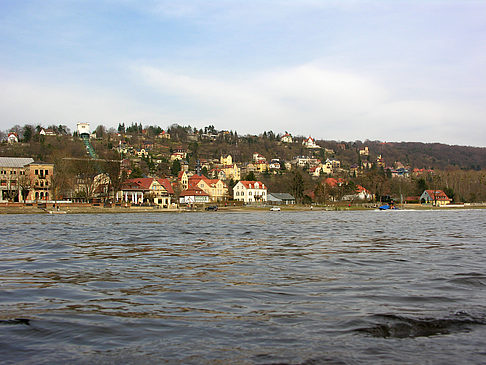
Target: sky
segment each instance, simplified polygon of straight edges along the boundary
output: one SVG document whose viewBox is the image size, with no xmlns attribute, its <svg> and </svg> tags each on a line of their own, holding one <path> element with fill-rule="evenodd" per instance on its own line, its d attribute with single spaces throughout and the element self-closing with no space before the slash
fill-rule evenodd
<svg viewBox="0 0 486 365">
<path fill-rule="evenodd" d="M 118 123 L 168 126 L 174 123 L 200 128 L 211 124 L 220 130 L 233 130 L 241 134 L 258 134 L 269 130 L 325 140 L 351 141 L 360 140 L 431 142 L 486 147 L 486 1 L 470 0 L 381 0 L 116 0 L 0 0 L 0 129 L 5 131 L 17 124 L 66 125 L 74 131 L 77 122 L 90 122 L 92 129 L 99 125 L 116 128 Z"/>
</svg>

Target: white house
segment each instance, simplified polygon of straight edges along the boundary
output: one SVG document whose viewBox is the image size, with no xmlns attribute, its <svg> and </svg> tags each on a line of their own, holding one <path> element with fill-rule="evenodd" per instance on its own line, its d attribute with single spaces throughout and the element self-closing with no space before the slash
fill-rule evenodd
<svg viewBox="0 0 486 365">
<path fill-rule="evenodd" d="M 17 134 L 15 132 L 11 132 L 8 134 L 7 141 L 10 144 L 14 143 L 18 143 L 19 141 Z"/>
<path fill-rule="evenodd" d="M 233 187 L 233 194 L 234 200 L 242 201 L 246 203 L 259 202 L 267 202 L 267 188 L 262 182 L 258 181 L 240 181 Z"/>
<path fill-rule="evenodd" d="M 79 136 L 81 136 L 85 135 L 90 136 L 90 124 L 86 122 L 80 122 L 82 123 L 77 123 L 77 132 Z"/>
<path fill-rule="evenodd" d="M 280 138 L 281 142 L 286 143 L 292 143 L 293 141 L 292 136 L 287 132 Z"/>
<path fill-rule="evenodd" d="M 308 137 L 308 138 L 304 140 L 302 144 L 303 144 L 304 147 L 312 149 L 317 149 L 321 148 L 320 146 L 316 144 L 314 139 L 312 137 Z"/>
</svg>

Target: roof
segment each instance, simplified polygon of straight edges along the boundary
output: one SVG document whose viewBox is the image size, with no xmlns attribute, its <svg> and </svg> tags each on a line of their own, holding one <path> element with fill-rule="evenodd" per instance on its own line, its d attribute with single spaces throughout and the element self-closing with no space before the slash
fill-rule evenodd
<svg viewBox="0 0 486 365">
<path fill-rule="evenodd" d="M 160 178 L 156 180 L 166 189 L 166 191 L 170 194 L 174 194 L 174 191 L 172 186 L 169 180 L 170 179 L 164 178 Z"/>
<path fill-rule="evenodd" d="M 8 157 L 0 157 L 0 166 L 2 167 L 15 168 L 21 168 L 29 164 L 34 162 L 35 161 L 31 158 Z"/>
<path fill-rule="evenodd" d="M 295 200 L 295 197 L 288 193 L 270 193 L 268 194 L 268 198 L 269 200 L 271 196 L 280 200 Z"/>
<path fill-rule="evenodd" d="M 123 182 L 122 186 L 124 190 L 149 190 L 154 180 L 155 180 L 164 187 L 166 191 L 170 194 L 174 194 L 173 188 L 168 179 L 144 178 L 137 178 L 135 179 L 128 179 Z"/>
<path fill-rule="evenodd" d="M 194 175 L 189 178 L 189 185 L 194 186 L 196 185 L 202 180 L 208 185 L 212 187 L 218 183 L 218 182 L 222 180 L 218 179 L 210 179 L 206 177 L 203 175 Z"/>
<path fill-rule="evenodd" d="M 198 187 L 196 186 L 194 187 L 190 187 L 189 189 L 185 190 L 180 193 L 180 196 L 209 196 L 209 194 L 208 194 Z"/>
<path fill-rule="evenodd" d="M 452 200 L 441 190 L 426 190 L 425 192 L 433 199 L 438 200 Z"/>
<path fill-rule="evenodd" d="M 255 189 L 255 184 L 258 183 L 259 185 L 258 189 L 267 189 L 267 188 L 262 182 L 258 181 L 242 181 L 238 182 L 245 186 L 245 188 L 250 189 Z"/>
</svg>

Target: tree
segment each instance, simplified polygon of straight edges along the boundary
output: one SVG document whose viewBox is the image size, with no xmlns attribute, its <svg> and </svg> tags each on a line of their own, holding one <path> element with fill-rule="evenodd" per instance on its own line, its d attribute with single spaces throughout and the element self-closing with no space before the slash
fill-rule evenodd
<svg viewBox="0 0 486 365">
<path fill-rule="evenodd" d="M 171 175 L 174 176 L 178 176 L 178 174 L 181 170 L 181 164 L 179 160 L 177 159 L 173 161 L 171 168 Z"/>
<path fill-rule="evenodd" d="M 23 128 L 23 142 L 28 143 L 31 141 L 35 133 L 35 129 L 34 126 L 30 125 L 25 125 Z"/>
<path fill-rule="evenodd" d="M 98 138 L 103 138 L 106 134 L 106 129 L 103 125 L 99 125 L 95 130 L 96 136 Z"/>
<path fill-rule="evenodd" d="M 251 171 L 245 176 L 244 180 L 247 181 L 256 181 L 256 177 L 253 171 Z"/>
<path fill-rule="evenodd" d="M 32 186 L 32 182 L 29 176 L 24 173 L 18 176 L 17 183 L 20 195 L 19 197 L 19 201 L 24 202 L 26 199 L 29 193 Z"/>
<path fill-rule="evenodd" d="M 74 169 L 71 165 L 73 161 L 69 160 L 60 158 L 55 161 L 54 166 L 54 173 L 51 179 L 51 194 L 54 200 L 58 200 L 68 196 L 74 187 L 74 182 L 75 178 L 74 173 Z"/>
<path fill-rule="evenodd" d="M 127 177 L 126 171 L 121 171 L 121 161 L 109 160 L 104 162 L 104 172 L 108 175 L 110 182 L 109 191 L 111 191 L 115 199 L 117 194 L 120 189 L 122 183 Z"/>
<path fill-rule="evenodd" d="M 93 199 L 96 186 L 96 176 L 99 174 L 98 169 L 96 162 L 90 159 L 77 159 L 79 160 L 74 160 L 72 166 L 71 165 L 72 171 L 76 176 L 76 185 L 75 187 L 77 195 L 84 198 L 89 202 Z"/>
<path fill-rule="evenodd" d="M 297 202 L 297 203 L 301 203 L 304 196 L 304 181 L 302 175 L 300 171 L 297 171 L 293 172 L 293 177 L 291 183 L 290 189 Z"/>
</svg>

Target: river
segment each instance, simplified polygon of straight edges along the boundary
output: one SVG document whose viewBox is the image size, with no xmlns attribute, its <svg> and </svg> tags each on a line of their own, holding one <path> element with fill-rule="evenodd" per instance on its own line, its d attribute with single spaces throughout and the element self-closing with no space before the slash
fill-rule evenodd
<svg viewBox="0 0 486 365">
<path fill-rule="evenodd" d="M 485 364 L 486 358 L 486 210 L 436 210 L 432 211 L 385 211 L 231 212 L 124 214 L 2 215 L 0 241 L 0 355 L 2 364 L 123 364 L 218 364 Z"/>
</svg>

